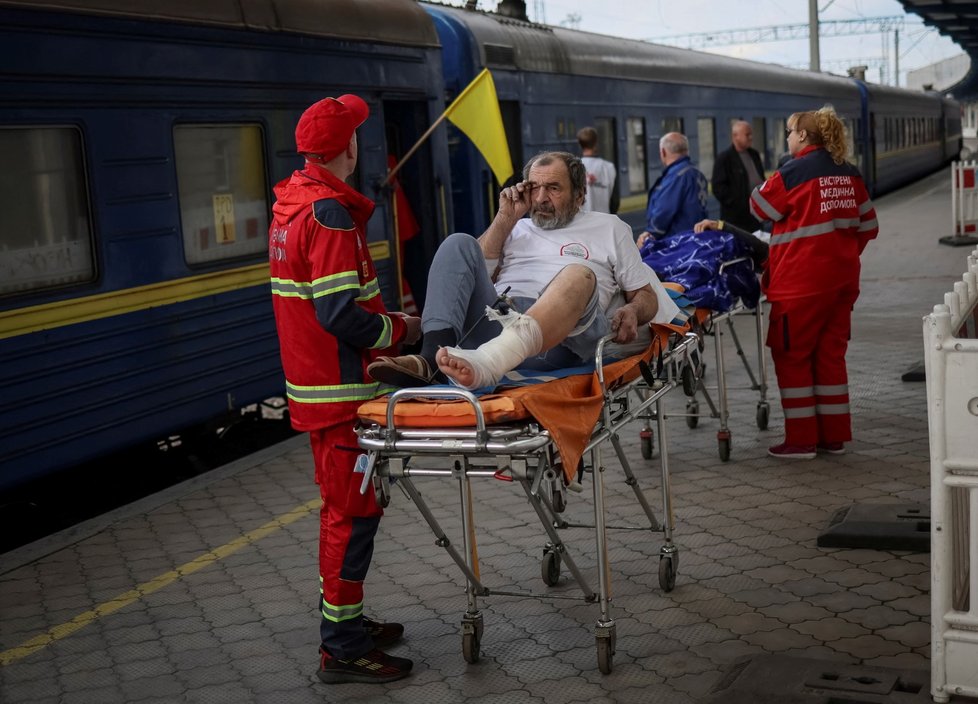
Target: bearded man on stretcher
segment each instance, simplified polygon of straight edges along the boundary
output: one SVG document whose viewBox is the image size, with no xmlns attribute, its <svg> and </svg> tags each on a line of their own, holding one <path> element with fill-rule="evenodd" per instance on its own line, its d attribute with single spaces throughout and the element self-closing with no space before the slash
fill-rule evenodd
<svg viewBox="0 0 978 704">
<path fill-rule="evenodd" d="M 505 373 L 517 367 L 547 371 L 590 363 L 600 339 L 611 333 L 619 344 L 635 341 L 640 328 L 650 322 L 669 323 L 679 310 L 650 268 L 641 261 L 629 226 L 614 214 L 581 211 L 586 189 L 586 169 L 579 158 L 567 152 L 544 152 L 532 158 L 523 169 L 524 180 L 500 192 L 498 212 L 486 232 L 478 239 L 457 232 L 443 242 L 433 258 L 422 320 L 423 341 L 420 354 L 380 358 L 367 367 L 373 379 L 397 386 L 418 386 L 449 381 L 468 390 L 494 386 Z M 494 307 L 505 294 L 503 312 Z"/>
</svg>

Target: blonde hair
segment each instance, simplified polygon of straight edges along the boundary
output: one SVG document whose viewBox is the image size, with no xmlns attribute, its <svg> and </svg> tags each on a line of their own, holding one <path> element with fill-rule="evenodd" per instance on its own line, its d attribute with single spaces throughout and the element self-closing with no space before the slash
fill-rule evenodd
<svg viewBox="0 0 978 704">
<path fill-rule="evenodd" d="M 796 130 L 805 130 L 807 134 L 806 143 L 825 148 L 830 154 L 836 164 L 842 164 L 848 156 L 848 149 L 845 126 L 831 105 L 826 105 L 818 110 L 795 113 L 789 116 L 788 125 Z"/>
</svg>

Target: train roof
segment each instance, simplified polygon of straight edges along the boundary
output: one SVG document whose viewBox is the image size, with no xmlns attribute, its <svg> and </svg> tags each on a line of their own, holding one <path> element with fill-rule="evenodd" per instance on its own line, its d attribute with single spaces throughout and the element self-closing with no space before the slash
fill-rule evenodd
<svg viewBox="0 0 978 704">
<path fill-rule="evenodd" d="M 953 103 L 954 101 L 946 98 L 937 92 L 918 91 L 871 83 L 865 83 L 867 90 L 872 99 L 875 106 L 898 104 L 905 109 L 916 111 L 914 115 L 922 117 L 930 115 L 936 115 L 940 113 L 942 102 Z"/>
<path fill-rule="evenodd" d="M 253 0 L 0 0 L 0 7 L 112 16 L 121 18 L 176 22 L 270 32 L 284 32 L 343 39 L 386 43 L 408 46 L 438 47 L 440 43 L 430 18 L 414 0 Z"/>
<path fill-rule="evenodd" d="M 524 71 L 644 80 L 655 80 L 680 84 L 706 85 L 782 93 L 810 94 L 825 98 L 852 96 L 854 87 L 850 78 L 800 70 L 605 35 L 537 24 L 481 11 L 428 4 L 429 12 L 451 18 L 467 27 L 478 45 L 483 65 L 493 68 L 506 68 Z"/>
</svg>

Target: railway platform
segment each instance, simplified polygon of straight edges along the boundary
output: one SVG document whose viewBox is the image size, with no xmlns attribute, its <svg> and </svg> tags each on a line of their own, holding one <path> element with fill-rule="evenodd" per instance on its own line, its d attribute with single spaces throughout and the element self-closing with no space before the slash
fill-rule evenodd
<svg viewBox="0 0 978 704">
<path fill-rule="evenodd" d="M 682 551 L 675 590 L 663 593 L 657 576 L 659 536 L 612 529 L 608 534 L 617 643 L 613 672 L 602 676 L 595 662 L 594 605 L 562 600 L 494 596 L 483 600 L 485 623 L 480 662 L 468 665 L 461 654 L 460 618 L 465 606 L 463 578 L 408 499 L 396 489 L 380 530 L 366 590 L 368 614 L 405 623 L 407 637 L 390 652 L 416 661 L 412 677 L 385 685 L 322 685 L 317 678 L 317 496 L 306 436 L 295 438 L 0 557 L 0 699 L 4 704 L 216 702 L 383 702 L 555 704 L 623 702 L 677 704 L 723 701 L 721 677 L 738 661 L 774 657 L 825 662 L 822 673 L 884 670 L 905 673 L 900 697 L 876 698 L 871 692 L 836 688 L 836 702 L 929 701 L 929 554 L 910 550 L 819 547 L 817 541 L 837 511 L 853 504 L 920 505 L 929 503 L 927 405 L 924 384 L 901 378 L 923 360 L 921 321 L 964 270 L 964 250 L 940 246 L 938 239 L 950 231 L 949 178 L 945 170 L 877 200 L 881 236 L 867 247 L 848 360 L 855 438 L 844 455 L 786 462 L 767 456 L 766 448 L 781 441 L 782 411 L 772 403 L 769 429 L 757 429 L 753 395 L 731 393 L 729 414 L 734 447 L 729 461 L 719 460 L 710 422 L 688 430 L 682 418 L 667 420 L 677 543 Z M 509 483 L 491 481 L 475 487 L 479 554 L 486 586 L 541 591 L 540 562 L 543 538 L 522 496 Z M 417 479 L 416 483 L 450 535 L 457 530 L 455 484 Z M 625 523 L 641 510 L 613 469 L 605 476 L 608 518 Z M 787 695 L 791 670 L 753 684 L 765 695 L 725 701 L 831 701 Z M 659 469 L 641 458 L 637 422 L 625 449 L 655 506 Z M 575 544 L 580 567 L 591 574 L 596 552 L 586 530 Z M 589 492 L 571 495 L 566 517 L 590 512 Z M 682 414 L 684 398 L 673 393 L 666 408 Z M 731 386 L 745 382 L 731 364 Z"/>
</svg>

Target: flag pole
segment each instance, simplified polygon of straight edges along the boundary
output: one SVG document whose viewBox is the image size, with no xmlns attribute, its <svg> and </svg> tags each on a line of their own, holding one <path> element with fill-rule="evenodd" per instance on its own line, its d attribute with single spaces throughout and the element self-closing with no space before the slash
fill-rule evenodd
<svg viewBox="0 0 978 704">
<path fill-rule="evenodd" d="M 387 186 L 403 165 L 420 147 L 425 140 L 431 135 L 441 122 L 445 120 L 448 114 L 447 109 L 426 131 L 390 171 L 380 185 L 381 188 Z"/>
<path fill-rule="evenodd" d="M 426 131 L 391 170 L 380 184 L 381 188 L 387 186 L 409 157 L 413 155 L 420 147 L 424 141 L 428 138 L 441 122 L 443 122 L 459 102 L 478 84 L 485 74 L 489 74 L 488 68 L 484 68 L 452 102 L 435 122 Z"/>
</svg>

